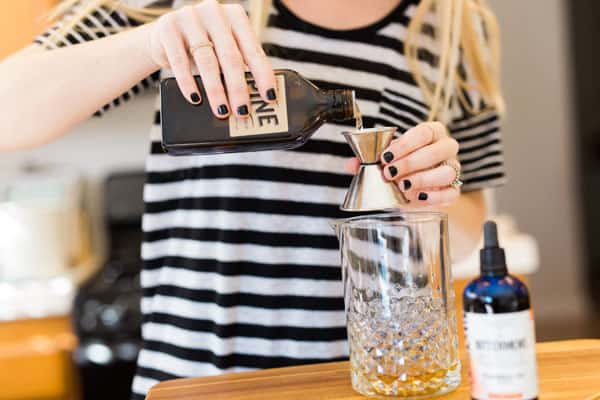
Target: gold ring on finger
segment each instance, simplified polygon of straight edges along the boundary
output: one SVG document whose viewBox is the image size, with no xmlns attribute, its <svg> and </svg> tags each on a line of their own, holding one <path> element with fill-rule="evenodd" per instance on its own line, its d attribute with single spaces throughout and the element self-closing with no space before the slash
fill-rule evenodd
<svg viewBox="0 0 600 400">
<path fill-rule="evenodd" d="M 453 180 L 450 184 L 450 186 L 456 189 L 460 189 L 463 185 L 463 183 L 461 179 L 461 171 L 459 167 L 453 162 L 449 160 L 447 160 L 440 163 L 440 166 L 447 166 L 451 168 L 455 171 L 455 176 Z"/>
<path fill-rule="evenodd" d="M 190 46 L 189 51 L 192 55 L 199 50 L 205 48 L 213 48 L 214 46 L 212 42 L 208 41 L 207 41 L 205 42 L 204 42 Z"/>
</svg>

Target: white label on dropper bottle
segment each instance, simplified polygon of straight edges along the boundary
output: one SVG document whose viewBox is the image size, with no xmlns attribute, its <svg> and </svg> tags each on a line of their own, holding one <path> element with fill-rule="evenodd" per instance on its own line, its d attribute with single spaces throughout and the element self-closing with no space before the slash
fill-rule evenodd
<svg viewBox="0 0 600 400">
<path fill-rule="evenodd" d="M 465 312 L 465 331 L 470 363 L 471 393 L 472 398 L 479 400 L 528 400 L 537 398 L 538 392 L 533 314 L 531 309 L 517 312 L 492 314 Z"/>
</svg>

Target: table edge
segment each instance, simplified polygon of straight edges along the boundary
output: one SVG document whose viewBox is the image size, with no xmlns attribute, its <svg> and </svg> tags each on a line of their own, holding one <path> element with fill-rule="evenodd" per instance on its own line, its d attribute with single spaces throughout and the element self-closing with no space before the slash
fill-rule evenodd
<svg viewBox="0 0 600 400">
<path fill-rule="evenodd" d="M 175 379 L 158 383 L 150 389 L 146 398 L 157 392 L 164 392 L 186 388 L 222 384 L 222 380 L 216 382 L 210 381 L 217 376 L 222 379 L 231 376 L 237 377 L 236 381 L 243 381 L 267 379 L 273 378 L 263 374 L 265 370 L 257 370 L 248 372 L 228 373 L 214 376 L 183 378 Z M 536 353 L 540 354 L 553 352 L 574 351 L 581 351 L 592 348 L 600 349 L 600 339 L 590 338 L 579 339 L 543 342 L 536 343 Z M 314 371 L 314 366 L 326 367 L 327 372 L 339 370 L 348 371 L 347 365 L 348 361 L 338 361 L 287 367 L 273 368 L 269 371 L 285 370 L 291 372 L 297 371 L 294 375 L 306 375 L 319 374 L 323 373 L 323 367 Z"/>
</svg>

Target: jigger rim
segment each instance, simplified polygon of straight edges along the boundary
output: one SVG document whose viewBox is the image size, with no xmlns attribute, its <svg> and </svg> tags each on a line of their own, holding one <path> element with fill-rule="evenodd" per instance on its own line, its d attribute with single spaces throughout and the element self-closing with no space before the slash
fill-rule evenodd
<svg viewBox="0 0 600 400">
<path fill-rule="evenodd" d="M 397 131 L 398 127 L 373 127 L 375 128 L 357 129 L 348 131 L 344 131 L 343 130 L 342 135 L 346 136 L 355 135 L 359 135 L 371 133 L 376 132 Z"/>
<path fill-rule="evenodd" d="M 374 224 L 397 225 L 403 225 L 413 223 L 422 223 L 447 221 L 447 214 L 443 212 L 433 211 L 397 211 L 393 212 L 386 212 L 374 214 L 367 214 L 346 218 L 335 219 L 328 222 L 334 229 L 342 225 L 352 225 L 355 227 L 368 224 L 370 225 Z"/>
</svg>

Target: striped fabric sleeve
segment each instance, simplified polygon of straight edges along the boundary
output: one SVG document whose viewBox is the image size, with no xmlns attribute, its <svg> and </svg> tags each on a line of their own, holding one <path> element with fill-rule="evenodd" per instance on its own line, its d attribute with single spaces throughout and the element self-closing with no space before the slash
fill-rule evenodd
<svg viewBox="0 0 600 400">
<path fill-rule="evenodd" d="M 106 6 L 90 6 L 94 1 L 86 0 L 78 0 L 63 17 L 46 31 L 37 37 L 34 42 L 48 50 L 74 45 L 102 38 L 139 25 L 139 22 L 129 18 L 121 12 L 111 9 Z M 154 87 L 159 78 L 159 71 L 142 80 L 131 88 L 97 111 L 94 115 L 99 116 L 110 109 L 119 105 L 149 88 Z"/>
<path fill-rule="evenodd" d="M 501 121 L 496 111 L 488 110 L 474 115 L 456 104 L 455 108 L 460 110 L 448 125 L 449 132 L 459 143 L 459 158 L 462 168 L 463 191 L 471 191 L 503 185 L 506 181 L 501 132 Z"/>
</svg>

